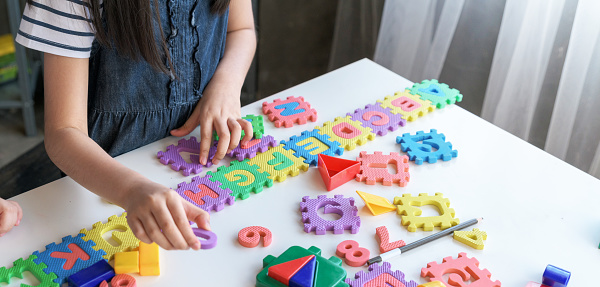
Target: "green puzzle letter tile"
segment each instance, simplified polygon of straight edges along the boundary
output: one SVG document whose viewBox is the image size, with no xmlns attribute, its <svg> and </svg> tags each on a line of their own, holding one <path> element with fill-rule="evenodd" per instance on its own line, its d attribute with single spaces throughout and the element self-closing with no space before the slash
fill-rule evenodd
<svg viewBox="0 0 600 287">
<path fill-rule="evenodd" d="M 231 161 L 230 166 L 222 166 L 217 169 L 217 172 L 212 172 L 208 171 L 207 174 L 213 176 L 208 180 L 221 182 L 220 188 L 224 189 L 230 189 L 232 192 L 232 196 L 237 199 L 239 198 L 243 200 L 250 196 L 250 192 L 259 193 L 262 191 L 264 186 L 271 187 L 273 184 L 273 180 L 269 178 L 270 174 L 266 172 L 259 172 L 259 166 L 249 164 L 249 159 L 245 159 L 244 161 Z"/>
<path fill-rule="evenodd" d="M 28 271 L 32 273 L 41 284 L 35 285 L 38 287 L 59 287 L 58 283 L 52 281 L 58 277 L 53 273 L 46 274 L 43 270 L 48 267 L 43 263 L 35 264 L 33 260 L 38 258 L 34 255 L 30 255 L 28 259 L 24 260 L 21 258 L 15 261 L 13 267 L 9 269 L 5 267 L 0 268 L 0 283 L 5 283 L 10 284 L 11 278 L 15 277 L 23 279 L 23 272 Z M 32 287 L 29 285 L 25 284 L 21 284 L 21 287 Z"/>
</svg>

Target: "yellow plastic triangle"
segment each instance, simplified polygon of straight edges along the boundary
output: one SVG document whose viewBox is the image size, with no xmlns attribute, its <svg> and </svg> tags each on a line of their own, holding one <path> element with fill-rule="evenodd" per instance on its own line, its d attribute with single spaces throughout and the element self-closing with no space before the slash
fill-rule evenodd
<svg viewBox="0 0 600 287">
<path fill-rule="evenodd" d="M 483 241 L 487 239 L 487 233 L 476 228 L 471 231 L 455 231 L 453 236 L 455 240 L 480 250 L 484 249 L 484 243 Z"/>
<path fill-rule="evenodd" d="M 395 205 L 391 204 L 388 199 L 375 195 L 359 191 L 356 191 L 358 195 L 362 198 L 368 208 L 374 216 L 393 211 L 397 209 Z"/>
</svg>

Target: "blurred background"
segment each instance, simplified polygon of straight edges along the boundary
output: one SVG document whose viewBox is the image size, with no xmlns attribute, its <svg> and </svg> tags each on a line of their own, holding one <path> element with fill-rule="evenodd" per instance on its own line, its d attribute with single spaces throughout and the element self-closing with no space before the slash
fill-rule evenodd
<svg viewBox="0 0 600 287">
<path fill-rule="evenodd" d="M 600 0 L 399 0 L 252 0 L 258 36 L 258 50 L 242 91 L 242 104 L 250 103 L 363 58 L 368 58 L 412 81 L 435 78 L 463 92 L 464 100 L 458 105 L 593 176 L 600 178 L 600 27 Z M 12 44 L 24 5 L 24 0 L 1 0 L 0 5 L 0 67 L 0 197 L 7 198 L 59 178 L 60 172 L 47 157 L 43 144 L 43 79 L 40 74 L 41 55 Z M 473 140 L 484 142 L 474 130 Z M 490 151 L 492 156 L 503 151 Z"/>
</svg>

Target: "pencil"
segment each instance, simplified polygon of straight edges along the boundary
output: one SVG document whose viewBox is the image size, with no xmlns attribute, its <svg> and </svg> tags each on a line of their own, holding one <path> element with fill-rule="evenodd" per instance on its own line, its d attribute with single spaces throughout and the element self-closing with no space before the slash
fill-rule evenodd
<svg viewBox="0 0 600 287">
<path fill-rule="evenodd" d="M 380 262 L 389 260 L 389 259 L 399 255 L 412 249 L 420 246 L 430 242 L 439 238 L 450 234 L 457 230 L 463 229 L 478 223 L 484 219 L 482 218 L 476 218 L 478 219 L 473 219 L 444 230 L 406 245 L 387 252 L 375 257 L 368 260 L 367 263 L 369 265 Z"/>
</svg>

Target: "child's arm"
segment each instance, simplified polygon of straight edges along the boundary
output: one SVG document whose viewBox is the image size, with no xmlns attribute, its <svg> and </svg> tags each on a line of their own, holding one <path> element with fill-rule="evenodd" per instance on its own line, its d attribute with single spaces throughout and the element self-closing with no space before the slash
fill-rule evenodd
<svg viewBox="0 0 600 287">
<path fill-rule="evenodd" d="M 226 153 L 236 148 L 240 141 L 241 131 L 244 130 L 245 134 L 242 143 L 249 141 L 252 137 L 252 127 L 250 123 L 241 119 L 240 105 L 240 93 L 245 77 L 253 58 L 256 47 L 256 37 L 251 4 L 251 0 L 232 0 L 230 4 L 228 25 L 225 50 L 224 54 L 211 80 L 204 90 L 202 98 L 185 124 L 181 127 L 172 131 L 172 135 L 180 137 L 190 134 L 200 123 L 201 129 L 201 140 L 200 163 L 205 164 L 207 160 L 213 131 L 215 129 L 219 137 L 217 152 L 213 159 L 215 165 L 224 157 Z"/>
<path fill-rule="evenodd" d="M 0 237 L 1 237 L 8 232 L 15 226 L 19 225 L 22 218 L 22 210 L 17 202 L 0 198 Z"/>
<path fill-rule="evenodd" d="M 208 213 L 186 201 L 171 189 L 151 181 L 140 174 L 124 166 L 110 156 L 88 136 L 87 121 L 87 105 L 89 59 L 70 58 L 46 53 L 44 59 L 45 111 L 45 145 L 49 156 L 58 167 L 85 188 L 122 207 L 128 212 L 127 220 L 134 234 L 141 240 L 148 243 L 155 242 L 165 249 L 176 249 L 199 248 L 199 240 L 192 232 L 188 220 L 198 223 L 199 227 L 209 229 L 209 217 Z"/>
</svg>

